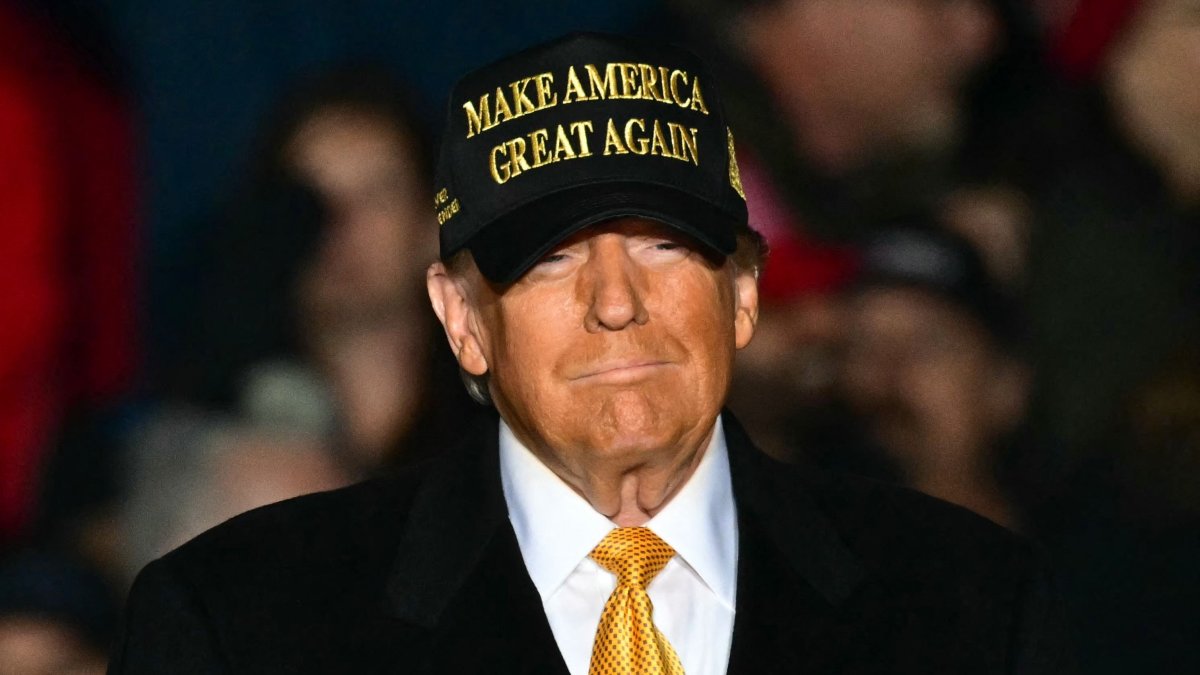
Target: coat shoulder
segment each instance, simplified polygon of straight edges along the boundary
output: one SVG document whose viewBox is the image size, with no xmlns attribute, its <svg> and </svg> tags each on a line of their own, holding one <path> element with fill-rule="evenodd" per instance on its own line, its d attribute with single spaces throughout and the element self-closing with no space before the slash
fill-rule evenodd
<svg viewBox="0 0 1200 675">
<path fill-rule="evenodd" d="M 892 574 L 906 571 L 926 575 L 946 576 L 1009 574 L 1024 577 L 1034 574 L 1045 564 L 1040 552 L 1030 540 L 964 508 L 907 488 L 851 475 L 798 471 L 795 476 L 834 525 L 847 545 L 870 567 L 887 570 Z"/>
<path fill-rule="evenodd" d="M 283 583 L 289 579 L 323 576 L 339 569 L 370 568 L 371 576 L 384 575 L 394 553 L 414 495 L 428 469 L 421 464 L 392 477 L 375 479 L 332 491 L 310 494 L 257 508 L 237 516 L 201 534 L 162 557 L 161 562 L 178 576 L 194 585 L 236 587 L 246 584 Z"/>
<path fill-rule="evenodd" d="M 299 497 L 249 511 L 207 531 L 150 564 L 139 575 L 131 591 L 115 672 L 379 672 L 407 655 L 425 653 L 420 642 L 425 630 L 398 616 L 390 584 L 404 560 L 424 554 L 423 541 L 413 533 L 438 534 L 441 530 L 431 523 L 441 515 L 454 515 L 462 490 L 470 488 L 493 449 L 466 437 L 458 447 L 448 447 L 436 458 L 389 476 L 337 490 Z"/>
<path fill-rule="evenodd" d="M 772 507 L 760 506 L 760 512 L 781 506 L 821 514 L 841 543 L 871 571 L 890 578 L 962 578 L 974 575 L 1031 575 L 1044 565 L 1040 551 L 1028 539 L 966 509 L 907 488 L 847 473 L 827 471 L 808 463 L 786 464 L 764 455 L 734 429 L 734 437 L 742 451 L 739 461 L 745 474 L 772 485 L 769 492 L 779 496 Z"/>
</svg>

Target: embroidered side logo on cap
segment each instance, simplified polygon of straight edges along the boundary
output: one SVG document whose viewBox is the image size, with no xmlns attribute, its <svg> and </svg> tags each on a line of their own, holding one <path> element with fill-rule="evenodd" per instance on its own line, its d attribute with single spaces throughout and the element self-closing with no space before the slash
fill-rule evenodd
<svg viewBox="0 0 1200 675">
<path fill-rule="evenodd" d="M 435 208 L 437 212 L 437 220 L 440 227 L 452 218 L 459 213 L 461 209 L 459 200 L 451 197 L 447 188 L 442 188 L 435 194 Z"/>
<path fill-rule="evenodd" d="M 736 157 L 736 153 L 734 137 L 731 130 L 727 127 L 729 167 L 729 178 L 730 184 L 737 193 L 744 201 L 746 197 L 740 179 L 740 172 Z"/>
</svg>

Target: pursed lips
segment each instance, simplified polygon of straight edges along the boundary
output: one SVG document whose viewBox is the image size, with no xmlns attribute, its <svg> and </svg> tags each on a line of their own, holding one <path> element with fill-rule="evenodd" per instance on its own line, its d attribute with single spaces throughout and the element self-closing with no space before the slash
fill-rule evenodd
<svg viewBox="0 0 1200 675">
<path fill-rule="evenodd" d="M 625 383 L 635 381 L 651 374 L 658 369 L 671 365 L 671 362 L 657 359 L 640 359 L 624 359 L 605 362 L 588 368 L 581 374 L 567 378 L 572 381 L 580 381 L 587 380 L 595 382 L 614 383 Z"/>
</svg>

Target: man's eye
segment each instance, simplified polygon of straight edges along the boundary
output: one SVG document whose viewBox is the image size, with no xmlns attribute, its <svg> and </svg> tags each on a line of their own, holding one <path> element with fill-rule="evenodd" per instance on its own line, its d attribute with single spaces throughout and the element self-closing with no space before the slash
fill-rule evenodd
<svg viewBox="0 0 1200 675">
<path fill-rule="evenodd" d="M 570 253 L 565 251 L 558 252 L 549 254 L 543 257 L 536 263 L 535 267 L 545 272 L 564 269 L 570 262 L 572 257 Z"/>
<path fill-rule="evenodd" d="M 668 259 L 673 260 L 687 255 L 691 250 L 687 244 L 673 239 L 651 240 L 645 250 L 657 259 Z"/>
</svg>

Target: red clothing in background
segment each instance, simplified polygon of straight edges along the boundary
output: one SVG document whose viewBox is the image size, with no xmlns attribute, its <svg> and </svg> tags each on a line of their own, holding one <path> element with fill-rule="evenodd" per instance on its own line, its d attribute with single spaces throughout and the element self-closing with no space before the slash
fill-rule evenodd
<svg viewBox="0 0 1200 675">
<path fill-rule="evenodd" d="M 823 295 L 841 290 L 853 277 L 858 267 L 857 253 L 852 247 L 821 242 L 806 234 L 803 227 L 772 183 L 765 169 L 750 151 L 739 150 L 737 157 L 748 210 L 749 224 L 764 236 L 769 246 L 768 260 L 759 283 L 760 296 L 765 304 L 785 304 L 803 297 Z"/>
<path fill-rule="evenodd" d="M 25 529 L 35 509 L 39 473 L 65 412 L 74 406 L 101 406 L 119 396 L 129 385 L 135 361 L 134 190 L 130 133 L 122 101 L 86 73 L 47 29 L 8 6 L 0 4 L 0 542 L 14 539 Z"/>
<path fill-rule="evenodd" d="M 1141 5 L 1144 0 L 1084 0 L 1079 2 L 1065 25 L 1050 37 L 1051 59 L 1065 76 L 1074 81 L 1085 81 L 1095 77 L 1109 50 Z"/>
</svg>

